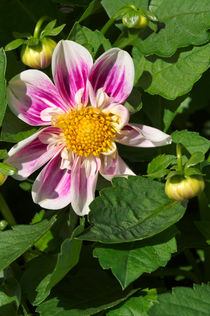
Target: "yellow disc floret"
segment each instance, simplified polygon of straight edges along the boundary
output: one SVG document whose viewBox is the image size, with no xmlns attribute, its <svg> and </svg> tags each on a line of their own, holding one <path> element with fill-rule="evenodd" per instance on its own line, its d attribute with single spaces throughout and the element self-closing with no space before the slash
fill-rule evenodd
<svg viewBox="0 0 210 316">
<path fill-rule="evenodd" d="M 90 155 L 98 156 L 102 153 L 109 151 L 112 147 L 112 143 L 116 133 L 113 123 L 111 115 L 104 113 L 98 109 L 88 106 L 90 107 L 83 107 L 79 109 L 75 109 L 70 112 L 63 114 L 59 115 L 55 115 L 52 119 L 52 125 L 56 126 L 62 130 L 65 140 L 67 148 L 73 151 L 77 155 L 86 157 Z"/>
</svg>

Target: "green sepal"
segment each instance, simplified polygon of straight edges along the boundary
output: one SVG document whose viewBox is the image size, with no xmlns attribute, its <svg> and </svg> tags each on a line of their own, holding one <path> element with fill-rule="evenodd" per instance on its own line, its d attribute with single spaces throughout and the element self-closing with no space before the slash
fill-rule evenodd
<svg viewBox="0 0 210 316">
<path fill-rule="evenodd" d="M 205 160 L 205 157 L 203 153 L 201 152 L 195 152 L 190 158 L 187 162 L 185 166 L 185 170 L 202 162 Z"/>
<path fill-rule="evenodd" d="M 175 170 L 177 171 L 172 171 L 167 175 L 166 179 L 172 178 L 173 177 L 178 176 L 182 177 L 183 176 L 183 172 L 179 170 Z"/>
<path fill-rule="evenodd" d="M 27 45 L 31 47 L 36 46 L 38 46 L 40 43 L 40 39 L 32 37 L 33 38 L 28 39 L 26 42 Z"/>
<path fill-rule="evenodd" d="M 8 43 L 5 47 L 5 51 L 11 51 L 19 47 L 23 44 L 24 44 L 25 40 L 23 39 L 19 39 L 21 38 L 17 39 L 16 39 Z"/>
<path fill-rule="evenodd" d="M 184 172 L 184 175 L 187 176 L 194 176 L 198 175 L 202 176 L 206 175 L 202 173 L 199 169 L 194 167 L 189 167 L 191 168 L 187 168 Z"/>
</svg>

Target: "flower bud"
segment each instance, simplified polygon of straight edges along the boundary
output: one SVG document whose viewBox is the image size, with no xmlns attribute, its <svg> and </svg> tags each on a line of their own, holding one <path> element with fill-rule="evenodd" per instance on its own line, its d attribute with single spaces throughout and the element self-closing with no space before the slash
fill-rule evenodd
<svg viewBox="0 0 210 316">
<path fill-rule="evenodd" d="M 186 199 L 189 199 L 197 195 L 204 190 L 205 184 L 202 176 L 198 175 L 192 176 L 183 176 L 175 175 L 170 178 L 166 181 L 165 190 L 166 195 L 173 200 L 182 201 Z"/>
<path fill-rule="evenodd" d="M 31 46 L 29 45 L 23 45 L 21 52 L 21 59 L 24 64 L 32 68 L 43 69 L 47 67 L 51 62 L 52 54 L 56 45 L 55 41 L 47 37 L 40 39 L 39 44 Z"/>
<path fill-rule="evenodd" d="M 138 29 L 145 28 L 147 25 L 147 17 L 143 14 L 137 11 L 131 10 L 130 10 L 123 16 L 122 21 L 125 26 L 129 28 L 134 28 Z"/>
</svg>

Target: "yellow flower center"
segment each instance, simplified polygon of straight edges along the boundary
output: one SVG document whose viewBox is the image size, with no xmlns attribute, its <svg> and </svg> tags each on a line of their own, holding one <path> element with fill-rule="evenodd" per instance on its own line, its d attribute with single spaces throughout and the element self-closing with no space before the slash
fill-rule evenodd
<svg viewBox="0 0 210 316">
<path fill-rule="evenodd" d="M 112 147 L 112 143 L 114 138 L 116 134 L 116 131 L 113 125 L 114 121 L 112 119 L 111 115 L 104 113 L 98 109 L 91 107 L 83 107 L 79 110 L 75 109 L 62 115 L 55 115 L 52 119 L 52 125 L 62 129 L 66 144 L 67 148 L 73 151 L 77 155 L 86 157 L 92 154 L 95 156 L 99 156 L 101 153 L 109 151 Z"/>
</svg>

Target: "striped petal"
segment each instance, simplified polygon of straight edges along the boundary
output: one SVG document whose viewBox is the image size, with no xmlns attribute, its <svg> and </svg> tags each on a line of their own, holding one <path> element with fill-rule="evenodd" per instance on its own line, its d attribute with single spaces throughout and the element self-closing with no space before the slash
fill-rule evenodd
<svg viewBox="0 0 210 316">
<path fill-rule="evenodd" d="M 45 143 L 42 142 L 42 138 L 46 138 L 47 135 L 57 133 L 57 128 L 52 127 L 48 127 L 36 133 L 20 142 L 13 147 L 11 149 L 8 153 L 8 157 L 5 162 L 12 165 L 18 169 L 18 173 L 13 177 L 19 180 L 25 179 L 51 159 L 54 154 L 59 151 L 59 147 L 53 146 L 48 146 L 49 144 L 45 142 Z"/>
<path fill-rule="evenodd" d="M 130 124 L 126 125 L 116 137 L 115 140 L 120 143 L 125 145 L 137 147 L 153 147 L 166 145 L 171 144 L 172 141 L 171 136 L 155 128 L 149 126 L 137 124 L 132 123 L 134 124 Z"/>
<path fill-rule="evenodd" d="M 71 205 L 74 210 L 79 216 L 83 216 L 89 213 L 90 209 L 89 210 L 89 205 L 94 198 L 97 179 L 98 177 L 98 172 L 100 165 L 100 160 L 93 158 L 87 158 L 77 157 L 74 162 L 72 169 L 72 174 L 71 201 L 72 199 Z"/>
<path fill-rule="evenodd" d="M 25 122 L 31 125 L 50 125 L 50 120 L 44 121 L 41 116 L 41 112 L 49 108 L 55 109 L 56 108 L 60 110 L 66 111 L 67 108 L 52 82 L 51 81 L 46 74 L 38 70 L 26 70 L 18 75 L 11 79 L 8 86 L 8 102 L 11 109 L 17 116 Z"/>
<path fill-rule="evenodd" d="M 112 48 L 99 57 L 94 64 L 91 70 L 90 74 L 89 79 L 95 93 L 102 87 L 109 97 L 113 97 L 115 102 L 120 103 L 124 102 L 130 93 L 133 87 L 134 77 L 134 67 L 132 59 L 130 55 L 125 51 L 121 50 L 118 48 Z"/>
<path fill-rule="evenodd" d="M 88 101 L 87 84 L 87 80 L 90 69 L 93 63 L 92 58 L 90 54 L 87 49 L 80 45 L 75 42 L 67 40 L 61 40 L 57 45 L 53 53 L 52 60 L 52 70 L 54 81 L 59 92 L 65 101 L 68 105 L 73 107 L 78 103 L 79 99 L 82 104 L 86 104 Z"/>
<path fill-rule="evenodd" d="M 106 179 L 110 181 L 114 176 L 122 176 L 135 175 L 133 172 L 125 163 L 121 158 L 117 152 L 116 153 L 113 157 L 113 155 L 107 156 L 102 156 L 101 159 L 101 165 L 100 172 L 102 176 Z"/>
<path fill-rule="evenodd" d="M 35 181 L 32 187 L 32 197 L 34 202 L 38 204 L 42 207 L 48 209 L 60 209 L 66 206 L 70 203 L 71 173 L 69 169 L 61 169 L 60 167 L 62 159 L 60 153 L 59 153 L 48 163 L 38 176 Z"/>
</svg>

